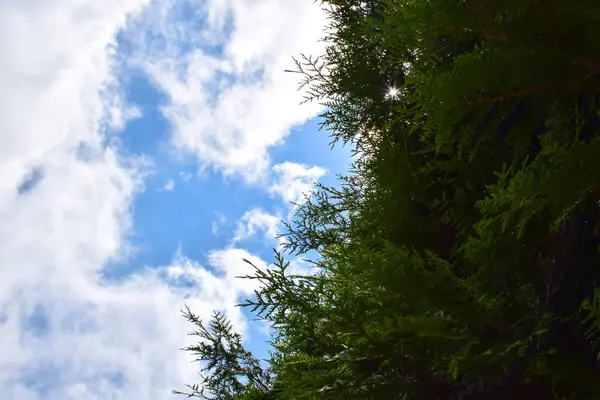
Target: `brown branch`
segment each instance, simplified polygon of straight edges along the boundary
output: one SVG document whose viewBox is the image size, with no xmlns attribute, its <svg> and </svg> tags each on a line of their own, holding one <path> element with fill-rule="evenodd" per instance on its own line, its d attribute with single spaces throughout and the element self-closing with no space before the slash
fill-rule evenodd
<svg viewBox="0 0 600 400">
<path fill-rule="evenodd" d="M 376 344 L 377 342 L 373 336 L 361 325 L 363 324 L 357 323 L 359 330 L 363 336 L 364 337 L 370 342 L 373 344 Z"/>
<path fill-rule="evenodd" d="M 561 84 L 544 84 L 516 91 L 494 96 L 481 98 L 471 103 L 472 104 L 480 104 L 493 103 L 511 98 L 519 98 L 534 93 L 543 92 L 562 87 L 571 87 L 578 83 L 581 79 L 573 79 Z M 600 66 L 599 66 L 587 74 L 581 80 L 586 80 L 598 75 L 600 75 Z"/>
<path fill-rule="evenodd" d="M 453 28 L 446 30 L 440 31 L 435 33 L 437 38 L 438 37 L 458 36 L 461 35 L 473 34 L 475 33 L 468 30 L 470 28 Z M 498 40 L 505 43 L 509 40 L 506 34 L 502 33 L 483 33 L 484 38 L 490 40 Z"/>
<path fill-rule="evenodd" d="M 547 286 L 545 303 L 543 309 L 543 313 L 547 312 L 550 305 L 550 303 L 553 293 L 554 295 L 555 290 L 553 286 L 552 277 L 550 277 L 547 282 Z"/>
<path fill-rule="evenodd" d="M 488 39 L 495 40 L 499 40 L 503 42 L 508 42 L 508 39 L 506 35 L 501 33 L 495 33 L 497 34 L 491 33 L 493 34 L 485 34 L 485 38 Z"/>
<path fill-rule="evenodd" d="M 540 0 L 534 0 L 534 3 L 538 9 L 546 26 L 548 30 L 554 46 L 554 50 L 555 54 L 562 54 L 562 47 L 560 36 L 547 8 L 542 4 Z"/>
<path fill-rule="evenodd" d="M 532 87 L 513 92 L 505 93 L 500 95 L 488 97 L 481 98 L 474 102 L 474 104 L 493 103 L 504 100 L 509 98 L 522 97 L 532 93 L 541 92 L 553 89 L 553 88 L 557 86 L 546 84 Z"/>
<path fill-rule="evenodd" d="M 481 10 L 483 15 L 483 19 L 484 23 L 489 30 L 493 30 L 495 24 L 493 16 L 483 10 L 483 3 L 480 1 L 478 1 L 477 4 Z M 494 40 L 499 40 L 503 42 L 508 42 L 508 38 L 506 34 L 502 33 L 485 33 L 484 38 Z"/>
<path fill-rule="evenodd" d="M 600 186 L 594 186 L 596 187 L 591 187 L 583 189 L 582 191 L 582 195 L 588 194 L 596 194 L 600 192 Z"/>
<path fill-rule="evenodd" d="M 504 42 L 508 41 L 506 34 L 502 33 L 486 33 L 485 36 L 486 39 L 500 40 Z M 494 21 L 492 17 L 488 14 L 486 14 L 484 18 L 486 23 L 489 30 L 492 30 L 494 23 Z"/>
<path fill-rule="evenodd" d="M 600 74 L 600 65 L 594 65 L 592 70 L 586 75 L 585 74 L 584 79 L 588 79 Z"/>
</svg>

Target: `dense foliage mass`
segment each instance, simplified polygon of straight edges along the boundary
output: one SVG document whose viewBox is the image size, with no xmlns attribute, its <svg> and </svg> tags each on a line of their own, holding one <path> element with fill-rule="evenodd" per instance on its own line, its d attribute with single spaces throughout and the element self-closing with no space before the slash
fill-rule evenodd
<svg viewBox="0 0 600 400">
<path fill-rule="evenodd" d="M 594 0 L 324 0 L 329 17 L 326 54 L 318 58 L 302 57 L 296 63 L 310 101 L 321 101 L 326 107 L 321 120 L 335 142 L 350 143 L 357 151 L 350 175 L 342 177 L 338 188 L 318 186 L 308 202 L 299 207 L 294 221 L 287 226 L 287 252 L 295 256 L 317 251 L 316 275 L 290 276 L 280 253 L 269 270 L 258 270 L 246 279 L 258 279 L 263 286 L 245 305 L 273 326 L 272 352 L 267 368 L 242 348 L 241 341 L 219 314 L 206 329 L 189 311 L 186 315 L 196 324 L 205 343 L 191 348 L 205 364 L 205 395 L 191 389 L 197 397 L 232 399 L 600 399 L 600 263 L 598 230 L 600 221 L 600 3 Z"/>
</svg>

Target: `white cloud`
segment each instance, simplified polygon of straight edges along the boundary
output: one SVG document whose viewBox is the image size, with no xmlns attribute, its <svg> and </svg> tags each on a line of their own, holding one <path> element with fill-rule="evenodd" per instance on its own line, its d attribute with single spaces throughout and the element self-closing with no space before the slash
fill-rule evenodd
<svg viewBox="0 0 600 400">
<path fill-rule="evenodd" d="M 309 167 L 305 165 L 291 162 L 284 162 L 273 167 L 273 171 L 275 175 L 273 182 L 269 190 L 272 194 L 280 196 L 283 201 L 287 203 L 303 203 L 305 199 L 305 195 L 309 195 L 314 185 L 327 171 L 317 166 Z"/>
<path fill-rule="evenodd" d="M 186 304 L 201 315 L 208 316 L 214 308 L 225 311 L 237 330 L 244 331 L 245 323 L 240 310 L 233 305 L 240 300 L 239 296 L 251 293 L 255 283 L 232 278 L 251 272 L 252 268 L 239 259 L 244 256 L 263 268 L 265 263 L 243 250 L 232 249 L 213 253 L 210 262 L 218 271 L 211 273 L 200 265 L 182 257 L 176 258 L 171 266 L 131 277 L 122 283 L 104 286 L 88 281 L 38 284 L 23 288 L 22 295 L 14 296 L 8 304 L 7 320 L 2 327 L 3 358 L 0 376 L 2 398 L 18 398 L 17 393 L 37 390 L 39 399 L 71 399 L 130 398 L 165 399 L 172 388 L 194 380 L 197 367 L 190 363 L 191 359 L 178 349 L 187 343 L 184 333 L 193 327 L 187 325 L 178 312 Z M 45 319 L 43 333 L 39 329 L 23 332 L 23 325 L 36 312 Z M 38 296 L 30 295 L 34 289 Z M 39 387 L 47 385 L 44 391 Z"/>
<path fill-rule="evenodd" d="M 311 192 L 314 186 L 326 172 L 323 168 L 316 166 L 310 167 L 306 165 L 292 162 L 286 162 L 272 166 L 272 174 L 268 190 L 270 194 L 278 197 L 289 206 L 286 217 L 289 221 L 296 207 L 291 204 L 301 204 Z M 237 222 L 237 228 L 232 243 L 237 244 L 258 234 L 262 233 L 267 241 L 273 241 L 280 232 L 283 216 L 281 210 L 274 214 L 269 213 L 259 207 L 248 210 Z M 278 239 L 278 249 L 287 241 L 284 236 Z"/>
<path fill-rule="evenodd" d="M 133 194 L 140 188 L 140 162 L 120 160 L 112 148 L 103 148 L 101 132 L 108 123 L 124 123 L 123 118 L 113 118 L 120 103 L 118 94 L 110 90 L 113 84 L 111 59 L 115 31 L 124 23 L 127 16 L 141 9 L 145 2 L 141 0 L 110 1 L 101 5 L 91 2 L 54 0 L 42 2 L 12 1 L 0 3 L 0 50 L 3 60 L 0 66 L 0 129 L 3 139 L 0 148 L 0 233 L 2 284 L 9 285 L 13 274 L 25 277 L 55 272 L 39 264 L 58 267 L 96 270 L 108 259 L 118 255 L 120 239 L 128 230 L 127 218 L 119 219 L 126 211 Z M 16 189 L 34 168 L 43 172 L 32 187 L 20 195 Z"/>
<path fill-rule="evenodd" d="M 227 218 L 221 213 L 215 213 L 216 218 L 211 222 L 211 231 L 214 236 L 221 234 L 222 229 L 226 226 L 227 222 Z"/>
<path fill-rule="evenodd" d="M 102 280 L 103 268 L 109 260 L 125 256 L 128 250 L 127 237 L 131 230 L 130 209 L 134 196 L 143 189 L 143 179 L 147 166 L 145 160 L 125 159 L 112 147 L 104 145 L 106 128 L 118 129 L 140 114 L 123 103 L 114 73 L 114 37 L 129 17 L 146 7 L 146 0 L 107 0 L 100 2 L 89 0 L 9 0 L 0 3 L 0 129 L 2 136 L 0 152 L 0 334 L 0 399 L 163 399 L 169 397 L 170 390 L 194 379 L 197 368 L 188 355 L 178 351 L 186 342 L 185 332 L 191 328 L 179 314 L 184 302 L 205 316 L 215 308 L 225 308 L 238 327 L 244 327 L 240 311 L 232 307 L 239 296 L 248 292 L 249 286 L 228 281 L 234 273 L 243 272 L 237 263 L 226 269 L 226 263 L 242 253 L 215 253 L 212 261 L 222 273 L 214 275 L 188 260 L 177 258 L 170 267 L 138 273 L 117 283 Z M 202 277 L 183 285 L 178 270 L 198 272 Z"/>
<path fill-rule="evenodd" d="M 188 181 L 192 178 L 192 174 L 188 172 L 184 171 L 181 171 L 179 174 L 179 175 L 183 181 L 187 182 Z"/>
<path fill-rule="evenodd" d="M 165 268 L 156 270 L 155 276 L 159 276 L 183 293 L 187 302 L 193 310 L 199 310 L 208 314 L 216 309 L 226 311 L 236 329 L 243 331 L 246 327 L 246 321 L 242 318 L 240 309 L 235 306 L 241 298 L 251 294 L 257 287 L 256 281 L 240 279 L 236 277 L 253 273 L 253 268 L 243 260 L 248 260 L 261 269 L 267 268 L 267 264 L 260 258 L 243 249 L 231 247 L 224 249 L 211 251 L 208 256 L 208 264 L 213 270 L 205 268 L 196 262 L 178 254 L 171 265 Z M 198 292 L 202 293 L 201 299 L 193 294 Z M 192 303 L 196 303 L 194 308 Z"/>
<path fill-rule="evenodd" d="M 197 37 L 219 40 L 228 36 L 218 34 L 231 13 L 235 29 L 225 46 L 226 56 L 221 60 L 195 50 L 179 60 L 172 51 L 183 39 L 192 41 L 193 30 L 178 29 L 158 11 L 167 11 L 174 1 L 146 3 L 150 0 L 8 0 L 0 3 L 0 131 L 3 135 L 0 150 L 0 360 L 0 399 L 165 399 L 173 388 L 194 380 L 197 368 L 179 348 L 186 344 L 185 332 L 191 328 L 178 313 L 185 303 L 206 317 L 214 308 L 224 309 L 237 327 L 244 328 L 244 320 L 234 304 L 253 289 L 254 282 L 232 279 L 252 271 L 240 258 L 244 257 L 265 268 L 264 262 L 241 249 L 231 248 L 210 253 L 209 263 L 214 273 L 179 255 L 170 266 L 140 272 L 115 283 L 102 280 L 103 269 L 108 261 L 128 255 L 127 237 L 131 232 L 131 205 L 135 196 L 143 190 L 143 178 L 148 169 L 148 160 L 123 158 L 114 147 L 106 146 L 106 130 L 120 130 L 130 119 L 140 117 L 140 111 L 124 103 L 115 73 L 115 34 L 145 8 L 155 13 L 143 23 L 158 24 L 157 32 L 176 39 L 161 53 L 150 44 L 131 59 L 146 68 L 172 101 L 165 111 L 174 126 L 174 144 L 195 153 L 202 165 L 255 180 L 268 165 L 267 148 L 280 142 L 292 125 L 301 123 L 316 114 L 316 106 L 298 107 L 299 95 L 295 91 L 297 77 L 281 73 L 289 64 L 289 57 L 303 51 L 313 54 L 324 18 L 312 1 L 264 0 L 212 0 L 205 4 L 211 26 Z M 218 72 L 241 73 L 238 83 L 222 85 L 217 96 L 206 95 L 215 89 L 209 84 Z M 131 23 L 127 35 L 150 26 Z M 273 189 L 275 194 L 294 197 L 288 190 Z M 251 78 L 263 69 L 264 79 Z"/>
<path fill-rule="evenodd" d="M 214 251 L 209 254 L 209 264 L 225 274 L 225 280 L 236 289 L 235 290 L 243 295 L 250 295 L 257 287 L 257 280 L 238 279 L 237 276 L 253 275 L 254 268 L 244 261 L 244 259 L 248 260 L 255 266 L 261 269 L 266 269 L 268 265 L 264 261 L 248 252 L 247 250 L 236 248 L 228 248 L 226 249 Z"/>
<path fill-rule="evenodd" d="M 109 104 L 108 111 L 107 119 L 112 128 L 118 131 L 123 130 L 128 122 L 139 118 L 142 116 L 142 112 L 138 107 L 125 104 L 122 104 L 122 98 L 119 96 L 114 96 L 112 99 L 112 104 Z M 113 90 L 118 90 L 118 88 L 114 88 Z"/>
<path fill-rule="evenodd" d="M 244 214 L 237 223 L 237 227 L 233 242 L 236 243 L 246 240 L 262 232 L 266 241 L 272 241 L 276 239 L 282 218 L 280 214 L 273 215 L 260 208 L 253 208 Z"/>
<path fill-rule="evenodd" d="M 172 180 L 168 180 L 163 189 L 166 191 L 173 191 L 175 187 L 175 182 Z"/>
<path fill-rule="evenodd" d="M 169 3 L 171 8 L 161 5 L 161 14 L 165 18 L 153 26 L 160 31 L 149 37 L 164 36 L 168 39 L 157 44 L 146 36 L 139 40 L 137 45 L 145 55 L 141 63 L 157 85 L 168 95 L 169 102 L 163 111 L 173 127 L 173 142 L 176 147 L 195 155 L 201 167 L 217 169 L 227 175 L 239 174 L 250 182 L 262 179 L 269 166 L 268 148 L 281 143 L 292 127 L 298 125 L 315 116 L 322 107 L 316 104 L 299 105 L 303 95 L 297 91 L 298 75 L 283 72 L 293 67 L 292 57 L 302 52 L 317 55 L 323 53 L 323 44 L 318 41 L 322 36 L 325 23 L 325 14 L 317 3 L 311 0 L 208 0 L 201 9 L 209 14 L 207 28 L 192 38 L 182 32 L 193 30 L 189 23 L 172 18 L 180 2 Z M 224 47 L 224 54 L 217 56 L 202 48 L 208 38 Z M 174 49 L 183 39 L 193 50 L 183 53 Z M 232 24 L 225 24 L 229 17 Z M 153 58 L 149 63 L 146 56 Z"/>
</svg>

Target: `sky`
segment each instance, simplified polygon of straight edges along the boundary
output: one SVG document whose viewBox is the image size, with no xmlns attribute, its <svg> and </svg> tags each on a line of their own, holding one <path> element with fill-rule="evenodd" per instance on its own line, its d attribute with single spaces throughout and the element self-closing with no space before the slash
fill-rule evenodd
<svg viewBox="0 0 600 400">
<path fill-rule="evenodd" d="M 252 350 L 264 355 L 267 337 L 264 327 L 234 305 L 253 293 L 255 283 L 234 277 L 251 272 L 243 257 L 262 267 L 269 266 L 282 222 L 293 214 L 291 202 L 300 201 L 316 181 L 335 185 L 335 175 L 346 171 L 350 155 L 348 149 L 329 147 L 328 132 L 318 131 L 319 104 L 299 104 L 298 76 L 283 71 L 293 67 L 292 55 L 321 53 L 325 15 L 314 0 L 0 0 L 0 279 L 0 398 L 25 400 L 114 399 L 170 399 L 172 390 L 194 381 L 199 368 L 181 348 L 190 344 L 190 326 L 179 312 L 186 305 L 205 319 L 216 309 L 225 312 Z"/>
</svg>

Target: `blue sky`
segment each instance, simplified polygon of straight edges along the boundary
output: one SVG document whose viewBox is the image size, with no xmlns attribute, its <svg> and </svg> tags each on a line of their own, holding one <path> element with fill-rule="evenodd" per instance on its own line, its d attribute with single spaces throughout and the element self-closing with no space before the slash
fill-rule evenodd
<svg viewBox="0 0 600 400">
<path fill-rule="evenodd" d="M 271 196 L 265 184 L 245 184 L 242 178 L 235 176 L 224 178 L 220 172 L 208 171 L 198 176 L 198 164 L 187 154 L 173 155 L 169 145 L 169 123 L 161 113 L 161 104 L 165 101 L 163 95 L 146 79 L 138 76 L 126 86 L 128 103 L 137 106 L 143 116 L 130 122 L 127 127 L 119 136 L 119 147 L 123 152 L 151 156 L 155 166 L 155 173 L 145 180 L 146 191 L 136 198 L 133 207 L 135 228 L 132 242 L 139 247 L 137 254 L 109 268 L 118 273 L 141 264 L 167 264 L 179 248 L 187 256 L 195 258 L 206 256 L 202 253 L 228 245 L 235 233 L 236 223 L 247 210 L 259 207 L 274 214 L 279 209 L 287 208 L 282 198 Z M 346 172 L 349 157 L 347 149 L 337 146 L 332 150 L 329 145 L 330 139 L 327 132 L 319 129 L 319 118 L 315 117 L 300 125 L 292 128 L 283 142 L 269 149 L 269 156 L 273 165 L 289 162 L 310 166 L 318 166 L 327 172 L 319 180 L 327 184 L 336 184 L 335 174 Z M 260 240 L 247 249 L 268 258 L 273 244 Z"/>
<path fill-rule="evenodd" d="M 167 399 L 171 390 L 193 380 L 197 370 L 189 355 L 177 350 L 190 343 L 186 334 L 191 328 L 178 312 L 186 305 L 205 318 L 215 309 L 223 310 L 247 339 L 250 348 L 264 355 L 266 338 L 263 328 L 233 305 L 253 293 L 253 282 L 233 279 L 249 271 L 243 257 L 264 268 L 270 263 L 281 221 L 291 216 L 290 201 L 299 201 L 316 181 L 335 185 L 335 174 L 347 171 L 349 150 L 341 148 L 330 149 L 328 134 L 317 129 L 319 104 L 299 105 L 303 94 L 296 91 L 298 76 L 283 72 L 301 52 L 320 55 L 325 16 L 313 0 L 106 0 L 100 3 L 92 0 L 10 0 L 0 3 L 0 50 L 5 61 L 0 67 L 0 221 L 0 385 L 0 399 Z"/>
</svg>

